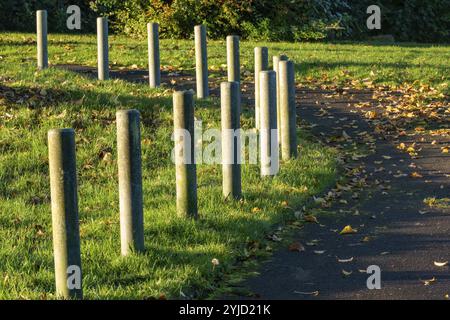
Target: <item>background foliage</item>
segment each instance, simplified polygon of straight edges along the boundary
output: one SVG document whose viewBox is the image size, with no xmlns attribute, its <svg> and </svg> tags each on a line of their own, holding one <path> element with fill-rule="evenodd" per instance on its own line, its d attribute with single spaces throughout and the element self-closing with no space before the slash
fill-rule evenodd
<svg viewBox="0 0 450 320">
<path fill-rule="evenodd" d="M 291 41 L 327 39 L 362 39 L 381 34 L 392 34 L 397 41 L 450 42 L 450 0 L 276 0 L 107 0 L 1 0 L 0 5 L 0 30 L 34 31 L 34 10 L 45 8 L 49 11 L 49 31 L 67 32 L 65 25 L 67 15 L 64 10 L 72 3 L 81 6 L 83 20 L 82 24 L 83 32 L 92 32 L 95 27 L 94 19 L 98 15 L 109 15 L 113 31 L 137 37 L 145 36 L 145 26 L 148 21 L 158 21 L 161 26 L 161 36 L 168 38 L 188 38 L 192 36 L 193 25 L 204 23 L 208 26 L 208 33 L 211 38 L 222 38 L 229 34 L 238 34 L 245 38 L 253 40 L 268 40 L 272 41 L 285 40 Z M 367 7 L 372 4 L 380 5 L 382 12 L 382 31 L 366 29 Z"/>
</svg>

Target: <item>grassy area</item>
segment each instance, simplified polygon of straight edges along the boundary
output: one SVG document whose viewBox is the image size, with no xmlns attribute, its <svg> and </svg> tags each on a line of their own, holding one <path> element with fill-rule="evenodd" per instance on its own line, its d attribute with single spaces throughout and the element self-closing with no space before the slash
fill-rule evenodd
<svg viewBox="0 0 450 320">
<path fill-rule="evenodd" d="M 321 192 L 336 179 L 336 155 L 334 151 L 312 141 L 305 132 L 299 131 L 300 159 L 283 164 L 279 176 L 272 180 L 260 180 L 258 165 L 243 165 L 244 202 L 224 202 L 221 193 L 221 170 L 219 165 L 198 165 L 200 221 L 193 222 L 177 218 L 175 212 L 175 178 L 174 167 L 170 160 L 172 123 L 171 90 L 164 87 L 154 90 L 145 85 L 116 79 L 103 82 L 58 68 L 36 72 L 34 36 L 30 34 L 0 34 L 0 77 L 2 86 L 0 102 L 0 298 L 54 298 L 53 264 L 46 132 L 53 127 L 72 127 L 76 130 L 80 204 L 80 225 L 85 298 L 149 298 L 163 295 L 174 298 L 184 295 L 192 297 L 206 297 L 220 289 L 224 282 L 239 279 L 250 256 L 266 255 L 267 244 L 263 237 L 275 224 L 292 218 L 294 209 L 302 205 L 313 195 Z M 311 80 L 323 82 L 344 82 L 348 79 L 371 79 L 375 82 L 393 84 L 418 80 L 435 85 L 442 91 L 448 90 L 444 83 L 448 82 L 449 47 L 408 46 L 380 46 L 345 44 L 301 44 L 269 43 L 270 54 L 285 53 L 297 62 L 297 81 L 306 84 Z M 143 119 L 142 133 L 146 253 L 125 258 L 120 257 L 117 172 L 114 117 L 117 108 L 135 108 L 141 111 Z M 49 35 L 49 59 L 51 64 L 69 64 L 96 65 L 95 36 Z M 113 68 L 146 69 L 146 42 L 112 35 L 110 57 Z M 165 70 L 193 72 L 193 41 L 163 40 L 161 44 L 161 62 Z M 219 127 L 219 99 L 197 101 L 195 114 L 205 127 Z M 224 42 L 214 41 L 209 44 L 209 65 L 213 77 L 222 77 L 226 62 Z M 261 44 L 242 42 L 241 47 L 244 78 L 251 79 L 253 47 Z M 243 106 L 242 127 L 253 128 L 253 109 Z M 214 268 L 210 262 L 215 257 L 221 264 Z"/>
<path fill-rule="evenodd" d="M 80 226 L 85 298 L 125 298 L 178 297 L 183 294 L 194 297 L 206 297 L 223 285 L 223 280 L 236 279 L 242 274 L 235 264 L 237 257 L 242 261 L 249 257 L 266 253 L 264 236 L 275 224 L 292 218 L 293 208 L 300 206 L 312 195 L 320 192 L 336 178 L 335 152 L 306 139 L 301 138 L 300 159 L 284 164 L 279 176 L 272 180 L 260 180 L 258 165 L 243 165 L 243 188 L 245 199 L 241 202 L 224 202 L 221 193 L 221 169 L 219 165 L 198 165 L 200 220 L 195 222 L 177 218 L 175 211 L 175 173 L 170 158 L 172 146 L 172 112 L 171 91 L 166 88 L 152 90 L 145 85 L 118 80 L 103 82 L 58 68 L 51 68 L 41 72 L 35 71 L 34 44 L 28 42 L 30 35 L 3 35 L 0 41 L 2 86 L 0 106 L 0 213 L 0 298 L 54 298 L 53 264 L 46 133 L 51 128 L 72 127 L 76 130 L 79 188 Z M 125 258 L 120 257 L 119 216 L 114 113 L 119 108 L 135 108 L 141 111 L 143 120 L 142 131 L 146 253 Z M 56 37 L 50 37 L 50 62 L 95 65 L 94 37 Z M 220 126 L 219 99 L 213 98 L 196 104 L 195 116 L 203 121 L 204 128 Z M 144 45 L 138 51 L 128 44 L 124 49 L 130 56 L 113 49 L 111 60 L 117 62 L 117 66 L 144 63 Z M 172 43 L 163 41 L 163 64 L 178 67 L 184 56 L 180 50 L 165 51 Z M 252 110 L 244 106 L 242 120 L 243 128 L 253 127 Z M 113 37 L 110 43 L 125 45 L 126 39 Z M 256 241 L 261 243 L 262 250 L 248 248 Z M 217 258 L 221 264 L 213 269 L 212 258 Z"/>
<path fill-rule="evenodd" d="M 284 52 L 297 63 L 297 77 L 299 83 L 307 83 L 312 79 L 328 82 L 342 82 L 348 79 L 370 80 L 377 84 L 387 84 L 394 85 L 419 82 L 436 86 L 438 90 L 449 92 L 449 77 L 450 45 L 408 44 L 386 45 L 371 43 L 261 43 L 245 41 L 241 43 L 241 63 L 244 72 L 253 70 L 253 47 L 258 46 L 268 46 L 270 56 Z M 96 38 L 91 35 L 49 35 L 49 59 L 52 64 L 70 63 L 96 66 Z M 145 40 L 136 40 L 121 36 L 110 36 L 110 60 L 113 68 L 147 68 L 147 46 Z M 193 41 L 183 40 L 162 40 L 160 45 L 161 49 L 161 65 L 167 69 L 184 70 L 190 72 L 194 72 L 194 48 Z M 7 62 L 23 58 L 35 60 L 34 36 L 30 34 L 0 34 L 3 54 L 7 56 Z M 226 69 L 225 41 L 209 41 L 208 54 L 209 69 L 213 77 L 215 72 L 221 75 Z M 17 57 L 17 47 L 21 51 Z"/>
</svg>

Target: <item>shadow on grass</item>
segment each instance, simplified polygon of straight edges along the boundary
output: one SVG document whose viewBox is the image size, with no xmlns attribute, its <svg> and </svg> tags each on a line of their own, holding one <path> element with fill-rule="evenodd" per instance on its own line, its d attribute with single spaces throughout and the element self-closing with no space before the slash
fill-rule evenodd
<svg viewBox="0 0 450 320">
<path fill-rule="evenodd" d="M 223 212 L 224 206 L 220 187 L 221 181 L 219 174 L 210 179 L 209 172 L 207 177 L 199 178 L 199 191 L 203 198 L 198 201 L 204 208 L 200 220 L 194 224 L 179 220 L 161 219 L 156 226 L 148 222 L 145 229 L 148 259 L 159 255 L 165 258 L 150 262 L 153 266 L 162 270 L 171 265 L 186 267 L 194 265 L 203 276 L 195 281 L 209 284 L 196 294 L 204 296 L 211 290 L 210 281 L 222 276 L 218 274 L 211 275 L 211 259 L 203 250 L 213 238 L 215 246 L 225 245 L 226 249 L 233 250 L 233 254 L 226 252 L 227 259 L 249 259 L 241 254 L 248 245 L 245 239 L 264 241 L 264 234 L 272 228 L 275 223 L 283 222 L 289 216 L 290 210 L 276 207 L 282 200 L 287 200 L 293 205 L 304 202 L 306 195 L 293 193 L 288 195 L 277 189 L 268 181 L 261 182 L 256 174 L 247 178 L 253 182 L 244 193 L 247 202 L 242 205 L 238 202 L 227 203 L 227 212 Z M 41 108 L 50 109 L 56 114 L 62 113 L 62 118 L 69 117 L 72 127 L 88 129 L 90 116 L 99 117 L 102 126 L 112 126 L 115 118 L 114 111 L 119 107 L 137 108 L 141 113 L 143 125 L 152 132 L 156 132 L 159 127 L 169 125 L 169 121 L 161 119 L 160 108 L 170 113 L 172 109 L 172 97 L 150 97 L 99 91 L 81 88 L 76 90 L 47 89 L 44 96 L 38 88 L 18 87 L 4 89 L 15 93 L 3 95 L 12 108 L 19 109 L 25 106 L 40 114 Z M 25 176 L 30 171 L 48 172 L 46 160 L 39 159 L 39 167 L 18 168 L 14 165 L 3 174 L 0 189 L 2 195 L 12 191 L 9 198 L 22 198 L 24 190 L 10 190 L 8 184 L 17 177 L 18 172 Z M 95 285 L 127 285 L 132 286 L 146 279 L 140 275 L 120 274 L 110 278 L 105 275 L 100 275 L 100 281 Z M 319 169 L 315 172 L 315 178 L 322 184 L 313 186 L 314 190 L 321 191 L 334 180 L 334 173 Z M 258 201 L 275 207 L 263 217 L 252 213 L 253 201 Z M 154 183 L 146 196 L 156 200 L 166 194 L 165 184 Z M 280 184 L 290 184 L 290 175 L 282 174 L 272 182 Z M 167 290 L 173 294 L 179 288 L 180 284 L 169 283 Z M 167 246 L 174 241 L 179 241 L 183 250 L 176 250 Z M 86 121 L 77 117 L 83 110 L 96 111 L 87 115 Z M 40 125 L 45 121 L 37 116 L 35 127 Z M 161 156 L 149 157 L 148 161 L 160 161 Z M 253 189 L 255 185 L 264 186 L 259 193 Z M 87 236 L 81 241 L 93 241 L 98 239 Z M 298 176 L 302 174 L 300 167 L 292 173 Z M 206 249 L 209 254 L 214 253 L 215 247 Z M 98 207 L 97 199 L 88 201 Z M 72 107 L 67 114 L 61 112 L 68 107 Z M 208 109 L 208 103 L 201 104 L 201 108 Z M 88 151 L 98 158 L 96 150 Z M 49 283 L 44 280 L 43 286 L 48 289 Z M 29 103 L 36 95 L 38 102 Z M 144 147 L 142 152 L 149 152 L 150 147 Z M 165 168 L 164 179 L 168 178 L 167 168 Z M 15 149 L 9 149 L 8 154 L 13 155 Z M 96 270 L 97 266 L 90 266 L 86 269 Z M 175 201 L 173 191 L 169 201 Z M 85 182 L 87 184 L 95 184 L 95 181 Z M 304 144 L 313 144 L 308 139 Z M 210 187 L 213 183 L 217 184 L 214 188 Z M 213 204 L 208 207 L 206 201 Z M 39 205 L 48 206 L 47 202 Z M 47 246 L 51 240 L 47 238 Z M 143 166 L 148 164 L 143 160 Z M 174 174 L 170 179 L 175 180 Z M 213 108 L 212 112 L 219 110 Z M 44 103 L 38 104 L 43 99 Z M 167 131 L 171 131 L 170 126 Z"/>
</svg>

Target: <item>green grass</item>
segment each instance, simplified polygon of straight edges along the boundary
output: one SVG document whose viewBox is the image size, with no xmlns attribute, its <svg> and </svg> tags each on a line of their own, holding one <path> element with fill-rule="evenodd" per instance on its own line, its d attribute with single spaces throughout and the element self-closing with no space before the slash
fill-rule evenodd
<svg viewBox="0 0 450 320">
<path fill-rule="evenodd" d="M 198 165 L 200 220 L 192 221 L 177 218 L 175 211 L 175 180 L 174 165 L 170 162 L 172 122 L 171 92 L 168 88 L 150 89 L 146 85 L 117 80 L 99 82 L 94 79 L 57 68 L 36 72 L 34 36 L 30 34 L 4 34 L 0 35 L 0 78 L 2 85 L 16 90 L 14 94 L 1 92 L 0 105 L 0 298 L 54 298 L 53 264 L 46 134 L 50 128 L 72 127 L 76 130 L 81 242 L 85 298 L 152 298 L 163 294 L 172 299 L 184 295 L 204 298 L 219 292 L 228 281 L 235 281 L 245 273 L 248 256 L 265 255 L 266 250 L 253 250 L 254 243 L 265 249 L 264 235 L 276 224 L 292 219 L 293 210 L 284 206 L 284 200 L 294 209 L 303 205 L 312 195 L 320 193 L 333 183 L 337 175 L 336 152 L 314 141 L 306 132 L 299 130 L 299 159 L 283 164 L 280 174 L 272 180 L 260 179 L 257 165 L 243 165 L 243 202 L 225 202 L 221 194 L 221 169 L 219 165 Z M 448 75 L 449 48 L 421 46 L 381 46 L 346 44 L 299 44 L 275 43 L 269 45 L 270 54 L 285 53 L 297 62 L 297 81 L 301 83 L 317 78 L 321 82 L 343 82 L 347 79 L 370 79 L 379 83 L 398 84 L 417 80 L 435 85 L 445 92 Z M 142 135 L 146 253 L 125 258 L 120 256 L 119 217 L 114 112 L 120 108 L 135 108 L 141 111 L 143 120 Z M 49 60 L 52 65 L 66 63 L 96 66 L 95 36 L 49 35 Z M 113 68 L 131 67 L 146 68 L 146 42 L 111 35 L 110 60 Z M 164 69 L 193 72 L 193 41 L 163 40 L 161 44 L 161 63 Z M 212 98 L 196 103 L 195 116 L 204 122 L 204 127 L 220 127 L 219 99 Z M 223 78 L 226 63 L 224 42 L 215 41 L 209 43 L 209 64 L 212 77 Z M 241 46 L 243 74 L 249 81 L 255 43 L 243 42 Z M 242 127 L 253 128 L 253 109 L 243 105 Z M 221 264 L 214 269 L 211 263 L 212 258 L 217 258 Z M 103 161 L 104 153 L 111 153 L 112 161 Z"/>
</svg>

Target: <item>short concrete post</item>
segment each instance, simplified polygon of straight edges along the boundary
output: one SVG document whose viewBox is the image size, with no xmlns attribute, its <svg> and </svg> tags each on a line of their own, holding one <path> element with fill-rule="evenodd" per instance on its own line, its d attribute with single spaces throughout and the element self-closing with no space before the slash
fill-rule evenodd
<svg viewBox="0 0 450 320">
<path fill-rule="evenodd" d="M 160 60 L 159 37 L 159 27 L 158 23 L 147 23 L 148 43 L 148 53 L 149 75 L 149 84 L 151 88 L 155 88 L 160 86 L 161 82 L 160 65 Z"/>
<path fill-rule="evenodd" d="M 239 44 L 239 36 L 231 35 L 226 37 L 227 45 L 227 63 L 228 81 L 230 82 L 235 81 L 240 83 L 240 67 Z"/>
<path fill-rule="evenodd" d="M 282 159 L 286 160 L 297 157 L 297 143 L 296 120 L 295 82 L 294 63 L 291 61 L 279 61 L 279 68 L 280 101 L 281 133 L 281 149 Z"/>
<path fill-rule="evenodd" d="M 277 106 L 277 119 L 278 133 L 279 137 L 281 133 L 280 131 L 281 129 L 280 122 L 280 109 L 279 104 L 280 98 L 279 79 L 278 72 L 279 74 L 279 62 L 288 60 L 288 57 L 285 55 L 279 55 L 277 56 L 273 56 L 273 69 L 276 73 L 276 79 L 277 77 L 276 84 Z"/>
<path fill-rule="evenodd" d="M 197 183 L 195 157 L 194 114 L 193 95 L 192 91 L 178 91 L 173 93 L 174 123 L 175 157 L 176 173 L 177 212 L 179 216 L 186 217 L 197 218 L 198 214 L 197 201 Z"/>
<path fill-rule="evenodd" d="M 276 96 L 276 76 L 275 71 L 269 70 L 271 71 L 261 71 L 260 76 L 260 150 L 261 172 L 261 176 L 272 176 L 277 174 L 279 170 L 279 149 L 277 127 Z"/>
<path fill-rule="evenodd" d="M 235 199 L 240 199 L 242 195 L 241 186 L 241 179 L 240 134 L 240 102 L 239 83 L 235 82 L 221 82 L 221 115 L 222 137 L 222 162 L 223 184 L 223 194 L 226 199 L 231 196 Z"/>
<path fill-rule="evenodd" d="M 38 10 L 36 13 L 37 40 L 37 61 L 38 69 L 43 69 L 48 68 L 48 59 L 47 36 L 47 10 Z"/>
<path fill-rule="evenodd" d="M 136 110 L 120 110 L 116 112 L 117 132 L 118 165 L 119 179 L 120 211 L 121 249 L 122 255 L 126 256 L 133 251 L 140 252 L 144 251 L 143 203 L 142 177 L 141 156 L 140 121 L 140 113 Z"/>
<path fill-rule="evenodd" d="M 254 47 L 254 70 L 255 92 L 255 126 L 258 130 L 260 127 L 260 109 L 259 94 L 260 96 L 259 89 L 259 72 L 264 70 L 268 70 L 268 47 Z"/>
<path fill-rule="evenodd" d="M 209 96 L 208 81 L 208 72 L 207 51 L 206 28 L 204 25 L 198 25 L 194 27 L 195 39 L 195 45 L 196 67 L 196 80 L 197 94 L 197 98 L 205 98 Z"/>
<path fill-rule="evenodd" d="M 106 17 L 98 17 L 97 20 L 97 38 L 98 60 L 98 80 L 109 80 L 109 56 L 108 33 L 108 21 Z"/>
<path fill-rule="evenodd" d="M 56 292 L 57 296 L 67 299 L 74 298 L 82 299 L 81 268 L 78 205 L 76 163 L 75 138 L 74 129 L 53 129 L 48 132 L 49 164 L 51 195 L 51 201 L 54 255 L 56 288 Z"/>
</svg>

